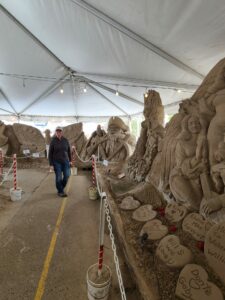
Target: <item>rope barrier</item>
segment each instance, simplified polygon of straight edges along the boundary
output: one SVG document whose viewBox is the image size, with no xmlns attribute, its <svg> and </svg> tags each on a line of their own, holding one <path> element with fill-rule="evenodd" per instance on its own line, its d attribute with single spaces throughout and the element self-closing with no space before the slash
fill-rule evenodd
<svg viewBox="0 0 225 300">
<path fill-rule="evenodd" d="M 12 170 L 13 166 L 13 163 L 12 163 L 7 173 L 5 174 L 3 174 L 3 179 L 1 183 L 0 184 L 1 187 L 3 184 L 7 179 L 9 175 Z"/>
<path fill-rule="evenodd" d="M 113 234 L 111 221 L 109 205 L 107 200 L 107 196 L 106 193 L 101 191 L 99 183 L 96 168 L 96 164 L 95 157 L 93 154 L 94 166 L 94 172 L 96 181 L 96 185 L 101 198 L 100 213 L 100 219 L 99 240 L 99 246 L 98 267 L 98 275 L 100 275 L 103 262 L 104 248 L 104 234 L 105 216 L 106 214 L 106 219 L 108 223 L 108 227 L 110 234 L 112 249 L 114 256 L 114 261 L 116 268 L 116 272 L 119 285 L 120 289 L 121 297 L 122 300 L 126 300 L 126 295 L 124 286 L 118 258 L 117 251 L 115 243 L 115 239 Z"/>
<path fill-rule="evenodd" d="M 82 159 L 77 152 L 76 148 L 77 147 L 73 146 L 76 154 L 79 160 L 83 163 L 87 163 L 91 161 L 92 157 L 92 156 L 87 160 L 82 160 Z"/>
<path fill-rule="evenodd" d="M 72 146 L 72 167 L 75 167 L 75 146 Z"/>
</svg>

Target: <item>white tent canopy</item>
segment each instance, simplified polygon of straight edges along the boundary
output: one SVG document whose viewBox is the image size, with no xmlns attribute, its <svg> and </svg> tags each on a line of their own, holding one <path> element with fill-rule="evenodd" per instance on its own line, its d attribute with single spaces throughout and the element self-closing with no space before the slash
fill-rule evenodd
<svg viewBox="0 0 225 300">
<path fill-rule="evenodd" d="M 61 117 L 73 120 L 85 120 L 104 118 L 114 115 L 130 117 L 143 111 L 143 94 L 146 88 L 155 89 L 159 92 L 167 111 L 174 111 L 181 99 L 190 97 L 212 67 L 225 56 L 225 0 L 139 0 L 90 0 L 86 1 L 78 0 L 0 0 L 0 118 L 10 116 L 23 119 L 36 119 Z M 59 92 L 62 87 L 65 93 Z M 118 89 L 119 95 L 115 94 Z"/>
</svg>

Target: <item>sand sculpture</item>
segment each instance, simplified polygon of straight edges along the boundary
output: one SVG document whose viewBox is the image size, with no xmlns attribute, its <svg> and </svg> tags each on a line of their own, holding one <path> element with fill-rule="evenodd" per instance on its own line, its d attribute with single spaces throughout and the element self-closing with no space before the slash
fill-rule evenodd
<svg viewBox="0 0 225 300">
<path fill-rule="evenodd" d="M 19 142 L 20 146 L 20 151 L 22 151 L 26 149 L 29 149 L 31 153 L 33 153 L 44 152 L 45 148 L 45 143 L 44 138 L 40 131 L 36 128 L 31 126 L 17 123 L 16 123 L 12 125 L 14 132 Z"/>
<path fill-rule="evenodd" d="M 45 147 L 45 144 L 44 139 L 40 131 L 34 127 L 22 124 L 16 123 L 12 125 L 5 125 L 2 121 L 0 124 L 0 134 L 1 132 L 0 141 L 0 147 L 3 147 L 4 152 L 8 155 L 17 154 L 23 154 L 23 150 L 30 150 L 30 153 L 32 153 L 44 151 Z"/>
<path fill-rule="evenodd" d="M 0 119 L 0 147 L 2 148 L 6 148 L 8 143 L 8 138 L 5 134 L 6 126 Z"/>
<path fill-rule="evenodd" d="M 165 129 L 162 127 L 163 119 L 163 110 L 159 94 L 154 91 L 149 91 L 148 96 L 145 100 L 144 113 L 145 120 L 142 124 L 142 130 L 134 152 L 128 162 L 128 165 L 125 171 L 130 179 L 137 182 L 145 182 L 145 184 L 137 187 L 138 193 L 144 196 L 148 195 L 149 183 L 157 188 L 158 191 L 163 192 L 165 199 L 173 199 L 178 203 L 182 204 L 191 211 L 199 211 L 201 205 L 201 212 L 206 216 L 215 211 L 222 210 L 225 205 L 224 183 L 225 179 L 225 104 L 225 58 L 215 66 L 205 79 L 191 99 L 186 99 L 181 103 L 179 112 L 175 115 L 167 125 Z M 212 220 L 216 221 L 215 213 Z"/>
<path fill-rule="evenodd" d="M 47 129 L 44 131 L 45 135 L 45 143 L 46 145 L 50 145 L 51 139 L 51 131 L 48 129 Z"/>
<path fill-rule="evenodd" d="M 93 132 L 92 136 L 91 136 L 86 145 L 83 155 L 84 158 L 90 158 L 92 154 L 99 155 L 100 160 L 104 160 L 116 162 L 122 161 L 125 162 L 131 154 L 133 150 L 134 146 L 134 137 L 130 134 L 128 126 L 124 123 L 122 119 L 118 117 L 110 117 L 108 124 L 107 133 L 101 129 L 100 125 L 98 125 L 97 130 Z"/>
<path fill-rule="evenodd" d="M 143 112 L 145 119 L 142 123 L 142 127 L 140 136 L 137 143 L 136 149 L 131 157 L 128 162 L 128 166 L 127 170 L 130 178 L 139 182 L 143 180 L 146 177 L 159 150 L 160 144 L 164 134 L 163 122 L 164 116 L 164 112 L 160 96 L 156 91 L 148 90 L 148 96 L 144 98 L 144 110 Z"/>
<path fill-rule="evenodd" d="M 67 126 L 63 128 L 63 134 L 68 140 L 71 146 L 75 146 L 76 148 L 77 153 L 80 155 L 84 148 L 87 141 L 87 139 L 83 131 L 83 125 L 80 121 L 80 123 L 75 123 Z"/>
<path fill-rule="evenodd" d="M 99 159 L 102 160 L 104 159 L 103 154 L 104 156 L 104 152 L 103 145 L 106 140 L 106 133 L 101 127 L 101 125 L 97 125 L 97 129 L 93 132 L 91 136 L 88 140 L 85 146 L 84 150 L 82 154 L 83 159 L 86 160 L 90 158 L 93 154 L 97 156 L 99 155 Z"/>
<path fill-rule="evenodd" d="M 144 278 L 147 286 L 151 286 L 149 293 L 152 299 L 162 300 L 187 299 L 197 300 L 202 299 L 225 299 L 225 286 L 224 282 L 225 274 L 225 171 L 225 59 L 222 59 L 208 74 L 198 89 L 190 99 L 185 99 L 180 105 L 179 111 L 163 129 L 161 119 L 162 114 L 160 96 L 155 91 L 149 91 L 144 108 L 144 119 L 140 136 L 134 152 L 126 166 L 122 166 L 121 170 L 126 176 L 121 179 L 109 175 L 105 184 L 116 205 L 114 218 L 118 221 L 117 226 L 123 228 L 119 232 L 122 243 L 126 253 L 133 252 L 135 259 L 129 264 L 137 266 L 133 269 L 137 278 L 141 278 L 139 285 Z M 149 213 L 150 204 L 152 220 L 145 222 L 134 217 L 140 210 L 143 217 Z M 130 210 L 124 210 L 123 203 L 125 198 Z M 136 200 L 140 203 L 139 207 L 132 205 Z M 104 169 L 100 173 L 105 175 Z M 144 295 L 148 294 L 145 289 Z"/>
</svg>

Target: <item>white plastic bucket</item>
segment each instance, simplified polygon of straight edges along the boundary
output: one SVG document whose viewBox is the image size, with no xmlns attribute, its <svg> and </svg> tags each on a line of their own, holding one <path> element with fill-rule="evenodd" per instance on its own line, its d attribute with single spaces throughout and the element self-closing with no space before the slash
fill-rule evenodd
<svg viewBox="0 0 225 300">
<path fill-rule="evenodd" d="M 72 176 L 76 176 L 77 174 L 77 168 L 76 167 L 72 167 L 71 170 L 71 174 Z"/>
<path fill-rule="evenodd" d="M 93 282 L 93 275 L 94 273 L 97 277 L 98 268 L 98 264 L 93 264 L 95 265 L 90 266 L 87 272 L 87 281 L 88 295 L 88 299 L 91 300 L 107 300 L 109 295 L 109 291 L 111 283 L 111 279 L 112 275 L 111 271 L 109 267 L 103 264 L 102 272 L 103 276 L 102 274 L 98 279 L 100 278 L 99 282 L 100 280 L 101 282 L 101 276 L 103 277 L 101 283 L 97 283 Z"/>
<path fill-rule="evenodd" d="M 10 196 L 12 201 L 17 201 L 21 200 L 22 190 L 22 189 L 18 187 L 16 190 L 13 188 L 10 189 Z"/>
<path fill-rule="evenodd" d="M 97 200 L 98 198 L 98 192 L 96 187 L 92 186 L 90 187 L 89 188 L 89 199 L 92 200 Z"/>
</svg>

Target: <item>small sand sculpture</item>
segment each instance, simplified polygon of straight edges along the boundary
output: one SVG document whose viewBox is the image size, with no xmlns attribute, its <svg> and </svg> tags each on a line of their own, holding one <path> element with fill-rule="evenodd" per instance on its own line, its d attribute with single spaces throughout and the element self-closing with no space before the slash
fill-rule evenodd
<svg viewBox="0 0 225 300">
<path fill-rule="evenodd" d="M 39 130 L 34 127 L 18 123 L 16 123 L 12 125 L 5 125 L 2 121 L 0 125 L 1 132 L 3 136 L 0 137 L 0 147 L 2 143 L 3 144 L 5 145 L 4 150 L 5 148 L 6 155 L 18 154 L 22 154 L 24 149 L 29 149 L 31 153 L 44 151 L 45 147 L 45 143 L 44 138 Z M 6 142 L 5 144 L 3 143 Z"/>
<path fill-rule="evenodd" d="M 92 154 L 99 155 L 99 160 L 104 160 L 116 162 L 125 162 L 131 154 L 133 150 L 134 146 L 134 137 L 130 134 L 128 126 L 124 123 L 122 119 L 118 117 L 110 117 L 108 124 L 107 133 L 101 129 L 100 125 L 98 125 L 97 130 L 93 132 L 92 136 L 88 141 L 83 152 L 82 156 L 85 158 L 90 158 Z"/>
</svg>

